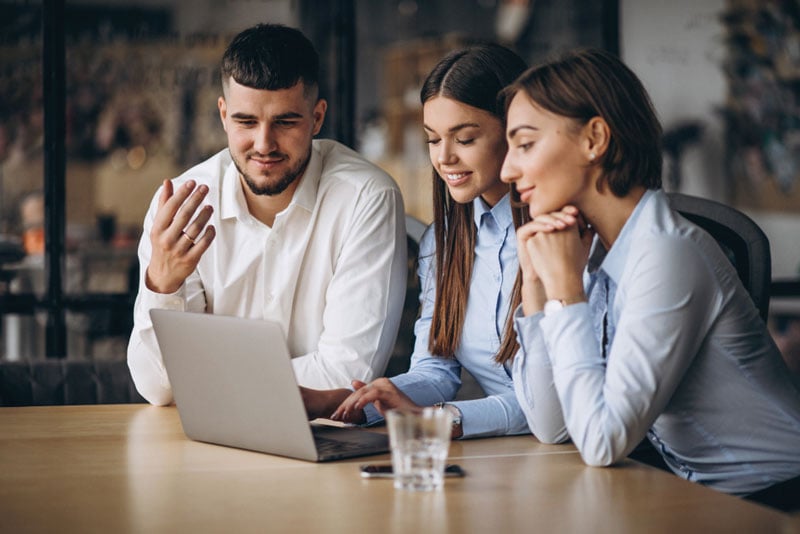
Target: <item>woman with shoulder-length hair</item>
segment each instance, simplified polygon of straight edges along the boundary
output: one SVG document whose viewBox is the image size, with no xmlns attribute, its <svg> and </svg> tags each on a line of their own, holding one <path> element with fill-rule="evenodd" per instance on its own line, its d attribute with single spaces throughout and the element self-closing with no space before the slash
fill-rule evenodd
<svg viewBox="0 0 800 534">
<path fill-rule="evenodd" d="M 587 464 L 608 466 L 626 457 L 646 436 L 677 475 L 731 494 L 748 495 L 800 475 L 800 396 L 756 308 L 727 257 L 710 235 L 672 210 L 661 185 L 661 129 L 649 97 L 635 74 L 611 53 L 585 49 L 529 70 L 503 92 L 509 150 L 501 173 L 534 219 L 518 229 L 518 248 L 522 278 L 522 304 L 515 317 L 521 348 L 514 365 L 518 399 L 537 438 L 552 443 L 571 437 Z M 552 409 L 554 398 L 561 409 Z"/>
<path fill-rule="evenodd" d="M 421 313 L 415 326 L 416 342 L 408 373 L 376 380 L 367 385 L 354 381 L 355 391 L 335 411 L 333 418 L 354 422 L 376 422 L 388 408 L 417 409 L 435 404 L 454 413 L 453 437 L 517 434 L 530 431 L 514 394 L 510 365 L 517 348 L 510 310 L 519 302 L 518 268 L 514 219 L 521 221 L 526 211 L 510 207 L 509 187 L 499 179 L 506 146 L 502 117 L 497 105 L 497 94 L 526 68 L 523 60 L 507 48 L 493 44 L 477 44 L 450 53 L 436 65 L 422 86 L 423 119 L 433 171 L 434 221 L 421 240 L 419 265 Z M 484 398 L 453 402 L 461 385 L 461 367 L 469 370 L 486 394 Z"/>
</svg>

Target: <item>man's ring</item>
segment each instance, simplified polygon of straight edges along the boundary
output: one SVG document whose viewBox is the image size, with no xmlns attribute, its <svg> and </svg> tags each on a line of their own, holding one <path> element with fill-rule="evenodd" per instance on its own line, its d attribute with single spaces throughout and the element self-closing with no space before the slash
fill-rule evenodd
<svg viewBox="0 0 800 534">
<path fill-rule="evenodd" d="M 187 238 L 192 244 L 196 244 L 196 243 L 195 239 L 191 237 L 184 231 L 182 231 L 182 233 L 183 237 Z"/>
</svg>

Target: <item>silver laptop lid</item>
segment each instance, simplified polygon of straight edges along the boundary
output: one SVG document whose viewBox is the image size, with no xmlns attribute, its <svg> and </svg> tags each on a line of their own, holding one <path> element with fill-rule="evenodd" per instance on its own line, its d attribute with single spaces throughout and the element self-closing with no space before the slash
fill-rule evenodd
<svg viewBox="0 0 800 534">
<path fill-rule="evenodd" d="M 314 461 L 318 460 L 317 452 L 282 330 L 277 323 L 265 320 L 246 319 L 209 314 L 153 309 L 150 313 L 184 431 L 190 439 Z"/>
</svg>

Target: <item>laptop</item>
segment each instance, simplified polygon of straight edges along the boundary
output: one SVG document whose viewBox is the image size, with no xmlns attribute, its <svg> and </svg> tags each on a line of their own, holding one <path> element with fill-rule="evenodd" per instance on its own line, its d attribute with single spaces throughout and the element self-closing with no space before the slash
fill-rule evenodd
<svg viewBox="0 0 800 534">
<path fill-rule="evenodd" d="M 316 462 L 378 454 L 390 451 L 386 434 L 350 427 L 335 426 L 309 422 L 297 383 L 284 335 L 279 324 L 268 320 L 246 319 L 212 314 L 153 309 L 150 313 L 185 435 L 193 440 Z"/>
</svg>

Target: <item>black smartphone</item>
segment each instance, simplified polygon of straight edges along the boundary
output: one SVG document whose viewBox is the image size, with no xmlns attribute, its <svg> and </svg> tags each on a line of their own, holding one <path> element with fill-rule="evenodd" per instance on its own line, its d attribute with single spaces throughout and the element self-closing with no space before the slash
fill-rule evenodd
<svg viewBox="0 0 800 534">
<path fill-rule="evenodd" d="M 392 478 L 393 476 L 392 464 L 365 464 L 360 466 L 360 473 L 363 478 Z M 445 477 L 463 477 L 465 473 L 459 465 L 455 464 L 447 464 L 444 470 Z"/>
</svg>

